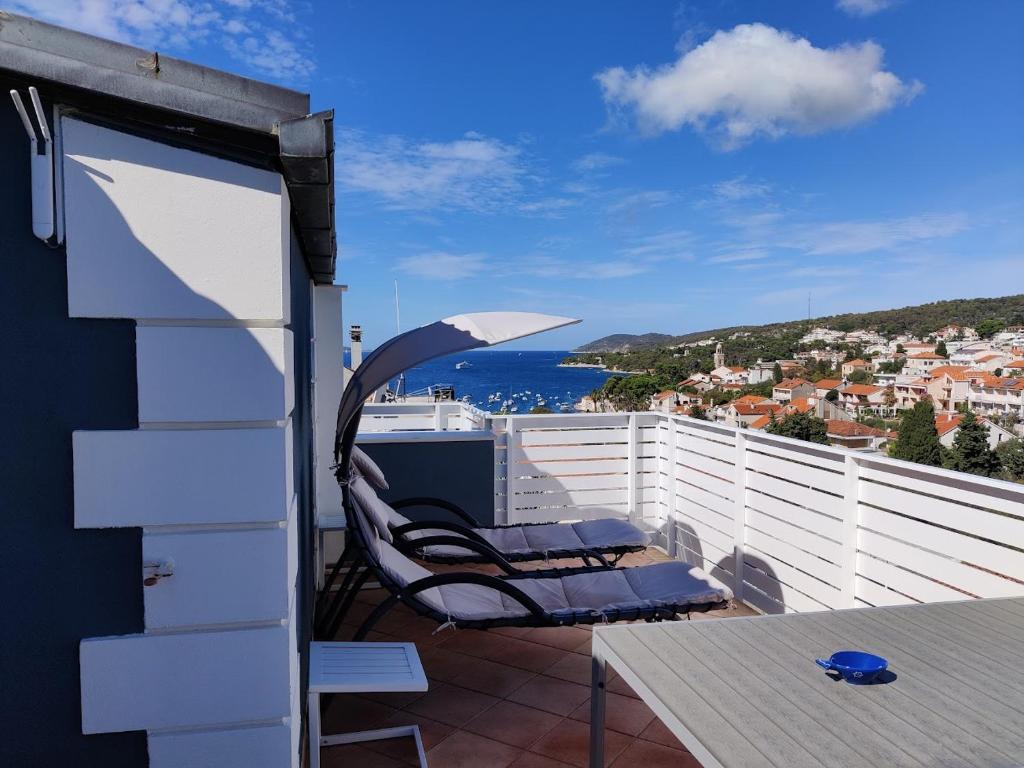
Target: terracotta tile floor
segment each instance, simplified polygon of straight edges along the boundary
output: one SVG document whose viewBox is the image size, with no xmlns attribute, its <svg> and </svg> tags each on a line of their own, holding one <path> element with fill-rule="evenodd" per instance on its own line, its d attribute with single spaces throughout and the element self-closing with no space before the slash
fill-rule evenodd
<svg viewBox="0 0 1024 768">
<path fill-rule="evenodd" d="M 420 726 L 430 768 L 563 768 L 588 765 L 589 733 L 590 628 L 573 627 L 532 629 L 510 628 L 486 631 L 437 629 L 438 624 L 397 606 L 378 625 L 368 640 L 416 642 L 431 688 L 424 694 L 385 694 L 337 696 L 324 717 L 325 733 L 416 723 Z M 621 768 L 641 766 L 645 768 L 700 768 L 698 763 L 615 673 L 610 667 L 606 727 L 606 765 Z M 398 739 L 322 749 L 323 768 L 400 768 L 418 763 L 412 739 Z M 348 639 L 375 603 L 383 598 L 383 590 L 363 590 L 336 639 Z M 636 565 L 668 559 L 658 551 L 624 557 L 622 565 Z M 734 606 L 727 610 L 706 614 L 704 618 L 752 614 L 746 606 Z"/>
</svg>

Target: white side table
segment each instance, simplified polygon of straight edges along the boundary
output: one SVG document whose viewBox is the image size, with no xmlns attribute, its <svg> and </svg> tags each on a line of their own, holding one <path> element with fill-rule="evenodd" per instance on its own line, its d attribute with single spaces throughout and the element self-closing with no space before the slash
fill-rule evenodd
<svg viewBox="0 0 1024 768">
<path fill-rule="evenodd" d="M 373 693 L 427 691 L 428 682 L 413 643 L 356 642 L 314 642 L 310 644 L 308 703 L 310 746 L 310 768 L 320 768 L 320 747 L 410 736 L 415 740 L 421 767 L 428 768 L 418 725 L 413 725 L 343 734 L 321 735 L 320 695 L 324 693 Z"/>
<path fill-rule="evenodd" d="M 346 518 L 343 512 L 332 514 L 322 514 L 317 517 L 317 525 L 318 543 L 316 555 L 316 586 L 318 591 L 324 585 L 326 565 L 325 559 L 326 553 L 326 534 L 339 531 L 346 531 Z"/>
</svg>

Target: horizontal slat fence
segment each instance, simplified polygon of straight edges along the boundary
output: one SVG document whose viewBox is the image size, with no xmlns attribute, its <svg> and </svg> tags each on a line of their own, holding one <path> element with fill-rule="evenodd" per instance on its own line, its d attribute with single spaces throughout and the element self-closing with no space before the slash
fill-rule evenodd
<svg viewBox="0 0 1024 768">
<path fill-rule="evenodd" d="M 364 405 L 359 431 L 366 432 L 427 431 L 454 431 L 485 430 L 489 429 L 488 414 L 474 407 L 458 402 L 445 401 L 436 403 L 377 403 Z"/>
<path fill-rule="evenodd" d="M 1024 486 L 893 460 L 878 454 L 854 452 L 686 418 L 656 413 L 486 416 L 486 423 L 495 433 L 495 520 L 515 523 L 614 517 L 628 518 L 652 531 L 657 544 L 675 557 L 699 567 L 728 583 L 743 601 L 768 613 L 1024 595 Z"/>
</svg>

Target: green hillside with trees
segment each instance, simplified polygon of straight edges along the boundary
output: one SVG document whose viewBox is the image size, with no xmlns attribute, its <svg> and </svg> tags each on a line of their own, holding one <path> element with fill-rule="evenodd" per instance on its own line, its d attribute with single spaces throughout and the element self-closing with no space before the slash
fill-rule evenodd
<svg viewBox="0 0 1024 768">
<path fill-rule="evenodd" d="M 1024 294 L 994 298 L 959 299 L 893 309 L 861 313 L 851 313 L 756 326 L 739 326 L 701 331 L 675 336 L 654 333 L 639 335 L 615 334 L 581 346 L 574 352 L 583 353 L 611 352 L 690 343 L 712 337 L 723 338 L 737 332 L 749 332 L 761 337 L 787 336 L 795 333 L 797 339 L 808 326 L 826 326 L 835 330 L 850 331 L 859 329 L 872 330 L 887 336 L 906 334 L 923 337 L 949 324 L 974 327 L 991 335 L 1000 328 L 1011 325 L 1024 325 Z"/>
</svg>

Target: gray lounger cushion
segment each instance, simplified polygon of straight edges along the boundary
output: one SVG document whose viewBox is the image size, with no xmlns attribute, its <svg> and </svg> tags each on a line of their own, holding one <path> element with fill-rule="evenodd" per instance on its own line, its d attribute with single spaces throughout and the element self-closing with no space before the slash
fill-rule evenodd
<svg viewBox="0 0 1024 768">
<path fill-rule="evenodd" d="M 651 539 L 648 534 L 625 520 L 609 518 L 569 523 L 559 523 L 491 528 L 478 528 L 472 529 L 504 555 L 610 548 L 621 546 L 649 547 Z M 363 482 L 358 491 L 368 496 L 373 494 L 372 500 L 367 498 L 364 504 L 372 509 L 375 525 L 386 518 L 393 528 L 411 521 L 377 498 L 371 489 Z M 448 545 L 430 545 L 423 550 L 423 555 L 456 557 L 473 554 L 470 550 Z M 435 535 L 456 536 L 460 535 L 450 531 L 426 529 L 406 534 L 410 540 Z M 392 541 L 390 532 L 377 528 L 385 540 Z M 355 481 L 352 490 L 357 490 Z"/>
<path fill-rule="evenodd" d="M 352 451 L 351 459 L 357 473 L 364 478 L 374 487 L 380 490 L 389 490 L 389 485 L 383 472 L 370 456 L 357 446 L 353 446 Z"/>
<path fill-rule="evenodd" d="M 637 567 L 556 577 L 514 579 L 509 582 L 531 597 L 550 613 L 600 612 L 636 608 L 679 607 L 728 601 L 734 596 L 728 587 L 699 569 L 678 560 Z M 530 613 L 511 597 L 484 586 L 468 584 L 436 587 L 420 593 L 419 598 L 433 609 L 453 619 L 474 620 L 504 619 L 526 616 Z M 403 585 L 431 575 L 430 571 L 401 554 L 386 542 L 378 541 L 382 568 L 397 582 Z"/>
</svg>

